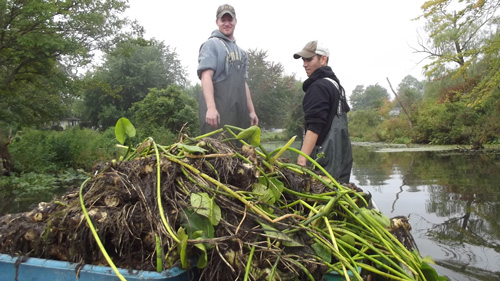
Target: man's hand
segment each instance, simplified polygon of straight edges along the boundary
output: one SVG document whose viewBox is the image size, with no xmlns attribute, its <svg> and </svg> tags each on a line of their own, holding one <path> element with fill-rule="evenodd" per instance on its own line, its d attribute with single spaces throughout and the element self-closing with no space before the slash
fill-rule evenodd
<svg viewBox="0 0 500 281">
<path fill-rule="evenodd" d="M 318 138 L 318 134 L 310 130 L 307 130 L 304 138 L 303 143 L 301 150 L 305 155 L 311 155 Z M 307 160 L 303 155 L 299 155 L 297 160 L 297 164 L 305 167 L 307 164 Z M 315 157 L 314 155 L 313 158 Z"/>
<path fill-rule="evenodd" d="M 307 160 L 304 156 L 300 155 L 299 154 L 297 161 L 297 165 L 305 167 L 307 166 Z"/>
<path fill-rule="evenodd" d="M 258 120 L 259 122 L 257 115 L 256 116 L 255 112 L 253 112 L 249 114 L 250 120 L 251 125 L 254 126 L 258 126 Z"/>
<path fill-rule="evenodd" d="M 220 120 L 220 116 L 216 108 L 212 109 L 207 109 L 206 117 L 205 122 L 209 124 L 211 127 L 216 128 L 219 126 Z"/>
</svg>

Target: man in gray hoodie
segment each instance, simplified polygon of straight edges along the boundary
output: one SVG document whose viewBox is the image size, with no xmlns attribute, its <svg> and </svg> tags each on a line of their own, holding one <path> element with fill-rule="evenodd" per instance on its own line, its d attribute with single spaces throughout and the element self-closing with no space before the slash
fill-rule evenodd
<svg viewBox="0 0 500 281">
<path fill-rule="evenodd" d="M 244 129 L 252 125 L 258 125 L 258 118 L 255 112 L 249 88 L 246 82 L 247 74 L 248 58 L 246 52 L 236 45 L 235 39 L 233 35 L 237 21 L 234 8 L 230 5 L 224 4 L 217 9 L 216 18 L 216 23 L 218 30 L 213 31 L 209 39 L 202 44 L 199 54 L 197 73 L 201 81 L 202 91 L 199 101 L 199 117 L 201 133 L 204 134 L 227 125 L 233 125 Z"/>
</svg>

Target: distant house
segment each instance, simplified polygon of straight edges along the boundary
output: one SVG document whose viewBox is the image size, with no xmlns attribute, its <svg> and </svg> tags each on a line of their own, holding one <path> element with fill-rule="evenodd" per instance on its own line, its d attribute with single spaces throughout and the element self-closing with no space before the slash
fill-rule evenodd
<svg viewBox="0 0 500 281">
<path fill-rule="evenodd" d="M 66 129 L 71 128 L 79 124 L 81 120 L 79 118 L 73 117 L 68 117 L 70 118 L 65 118 L 61 119 L 57 122 L 53 122 L 52 125 L 52 127 L 59 127 L 65 130 Z"/>
</svg>

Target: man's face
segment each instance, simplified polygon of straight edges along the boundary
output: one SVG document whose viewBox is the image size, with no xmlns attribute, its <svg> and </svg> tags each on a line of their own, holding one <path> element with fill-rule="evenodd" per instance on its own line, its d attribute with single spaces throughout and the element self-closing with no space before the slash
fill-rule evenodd
<svg viewBox="0 0 500 281">
<path fill-rule="evenodd" d="M 221 18 L 217 19 L 216 23 L 219 29 L 219 31 L 229 38 L 233 40 L 233 35 L 237 20 L 234 18 L 229 14 L 224 14 Z"/>
<path fill-rule="evenodd" d="M 326 65 L 326 56 L 323 56 L 319 57 L 316 55 L 310 58 L 302 58 L 303 60 L 303 66 L 305 69 L 307 75 L 309 78 L 311 74 L 317 69 L 325 65 Z"/>
</svg>

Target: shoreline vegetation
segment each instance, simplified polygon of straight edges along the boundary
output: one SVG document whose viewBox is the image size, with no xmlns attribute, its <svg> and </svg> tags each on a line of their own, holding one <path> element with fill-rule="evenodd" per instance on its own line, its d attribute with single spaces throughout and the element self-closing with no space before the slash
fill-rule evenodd
<svg viewBox="0 0 500 281">
<path fill-rule="evenodd" d="M 438 145 L 436 144 L 426 144 L 408 143 L 404 144 L 398 143 L 378 142 L 366 141 L 359 141 L 351 140 L 351 144 L 354 146 L 366 147 L 370 147 L 382 152 L 411 152 L 434 151 L 445 151 L 468 152 L 475 152 L 479 153 L 484 152 L 495 152 L 500 153 L 500 144 L 483 144 L 484 148 L 477 150 L 473 149 L 473 145 L 455 144 Z M 279 143 L 288 141 L 288 139 L 285 132 L 262 132 L 262 143 Z M 297 139 L 296 143 L 300 143 L 302 141 Z"/>
</svg>

